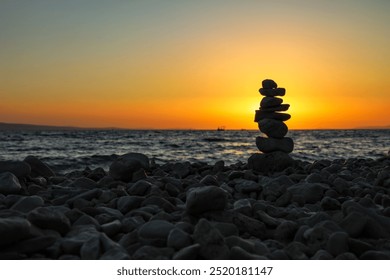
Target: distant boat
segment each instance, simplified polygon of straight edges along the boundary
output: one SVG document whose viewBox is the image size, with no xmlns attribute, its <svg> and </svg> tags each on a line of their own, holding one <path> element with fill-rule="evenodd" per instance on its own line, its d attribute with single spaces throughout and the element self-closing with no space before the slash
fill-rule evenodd
<svg viewBox="0 0 390 280">
<path fill-rule="evenodd" d="M 225 131 L 225 126 L 221 126 L 217 128 L 217 131 Z"/>
</svg>

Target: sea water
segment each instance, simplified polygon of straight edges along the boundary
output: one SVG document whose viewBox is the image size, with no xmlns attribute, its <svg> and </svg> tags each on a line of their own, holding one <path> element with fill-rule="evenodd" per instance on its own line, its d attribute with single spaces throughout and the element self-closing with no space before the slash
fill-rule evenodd
<svg viewBox="0 0 390 280">
<path fill-rule="evenodd" d="M 212 164 L 222 159 L 227 165 L 246 161 L 251 154 L 258 152 L 255 143 L 255 138 L 260 135 L 260 131 L 248 130 L 234 130 L 216 131 L 194 130 L 47 130 L 33 131 L 28 130 L 24 131 L 0 131 L 0 160 L 22 160 L 29 155 L 37 156 L 56 170 L 70 170 L 101 167 L 106 169 L 113 160 L 119 155 L 131 152 L 144 153 L 157 163 L 161 164 L 172 161 L 187 161 L 191 162 L 200 161 Z M 299 160 L 312 161 L 323 159 L 354 158 L 378 158 L 388 154 L 390 147 L 390 130 L 290 130 L 287 136 L 293 138 L 295 146 L 292 157 Z"/>
</svg>

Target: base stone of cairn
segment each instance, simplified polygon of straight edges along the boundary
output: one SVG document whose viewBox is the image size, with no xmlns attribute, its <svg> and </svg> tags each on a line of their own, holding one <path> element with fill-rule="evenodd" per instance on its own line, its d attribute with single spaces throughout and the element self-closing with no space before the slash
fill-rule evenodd
<svg viewBox="0 0 390 280">
<path fill-rule="evenodd" d="M 258 123 L 259 130 L 267 136 L 265 137 L 260 136 L 256 137 L 256 145 L 260 152 L 252 155 L 248 160 L 248 167 L 254 170 L 262 172 L 275 172 L 284 170 L 286 168 L 294 165 L 294 161 L 289 154 L 293 151 L 294 143 L 292 139 L 288 137 L 285 137 L 288 131 L 288 127 L 284 122 L 290 119 L 291 115 L 283 112 L 287 111 L 291 105 L 287 104 L 283 104 L 283 99 L 277 96 L 284 96 L 287 91 L 283 88 L 278 88 L 277 83 L 270 79 L 267 79 L 262 81 L 262 88 L 259 89 L 260 94 L 264 96 L 260 103 L 260 108 L 256 112 L 254 121 Z"/>
</svg>

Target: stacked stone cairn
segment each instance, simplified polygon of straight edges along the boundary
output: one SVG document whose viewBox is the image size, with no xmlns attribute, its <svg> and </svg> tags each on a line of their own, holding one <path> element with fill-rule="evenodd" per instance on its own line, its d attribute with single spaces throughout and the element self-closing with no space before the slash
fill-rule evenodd
<svg viewBox="0 0 390 280">
<path fill-rule="evenodd" d="M 266 172 L 271 171 L 280 171 L 289 166 L 293 165 L 293 160 L 288 154 L 292 152 L 294 147 L 294 143 L 292 139 L 288 137 L 285 137 L 288 131 L 288 127 L 284 122 L 290 119 L 291 115 L 287 113 L 282 113 L 289 109 L 290 105 L 288 104 L 283 104 L 283 99 L 277 96 L 284 96 L 286 91 L 285 88 L 278 88 L 277 83 L 270 79 L 262 80 L 262 88 L 259 89 L 260 94 L 264 96 L 260 103 L 260 108 L 256 112 L 254 121 L 258 123 L 259 130 L 267 136 L 267 137 L 260 136 L 256 137 L 256 146 L 263 154 L 253 154 L 248 161 L 249 167 L 257 170 Z"/>
</svg>

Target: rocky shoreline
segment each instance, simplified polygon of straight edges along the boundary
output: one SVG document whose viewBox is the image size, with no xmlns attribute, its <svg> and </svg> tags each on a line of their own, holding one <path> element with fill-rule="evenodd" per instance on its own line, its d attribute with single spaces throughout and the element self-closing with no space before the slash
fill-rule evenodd
<svg viewBox="0 0 390 280">
<path fill-rule="evenodd" d="M 64 174 L 55 174 L 50 167 L 34 156 L 30 156 L 22 161 L 0 161 L 0 259 L 107 259 L 111 260 L 130 259 L 289 259 L 296 260 L 311 259 L 315 260 L 336 259 L 390 259 L 390 157 L 385 157 L 377 160 L 367 159 L 323 160 L 312 162 L 295 161 L 293 165 L 277 172 L 262 172 L 249 169 L 247 163 L 238 163 L 227 167 L 222 160 L 212 165 L 204 163 L 174 162 L 162 165 L 154 164 L 143 154 L 131 153 L 117 158 L 107 171 L 101 168 L 76 171 Z"/>
</svg>

